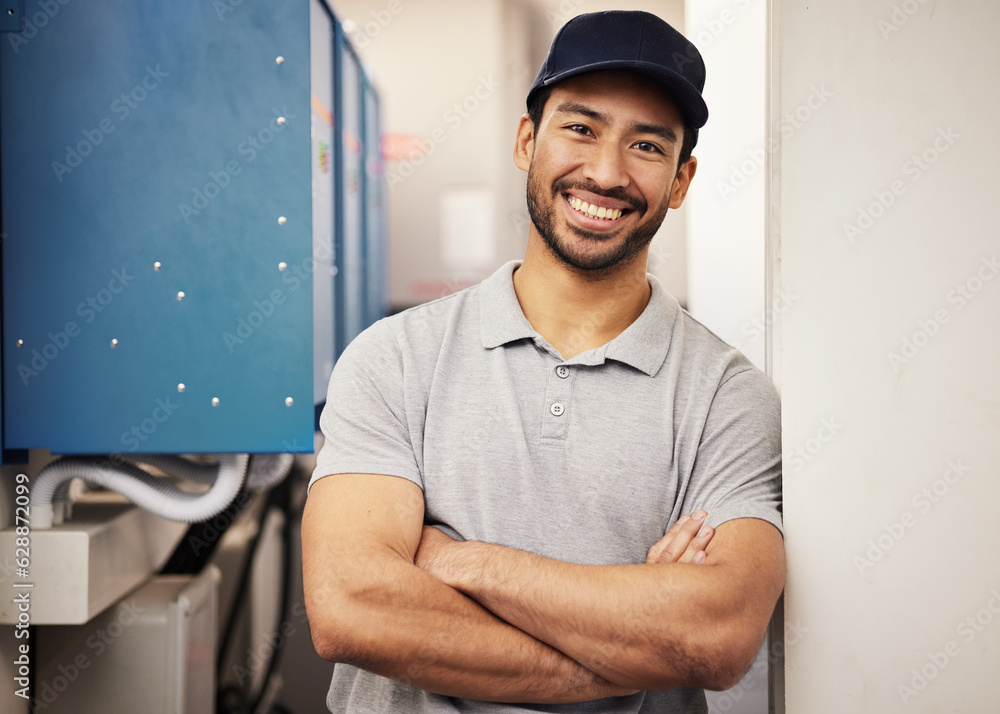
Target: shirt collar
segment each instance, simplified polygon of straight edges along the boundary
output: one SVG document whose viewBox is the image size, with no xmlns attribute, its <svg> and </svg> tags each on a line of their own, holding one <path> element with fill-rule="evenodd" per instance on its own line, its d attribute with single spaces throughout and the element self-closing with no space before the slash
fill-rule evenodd
<svg viewBox="0 0 1000 714">
<path fill-rule="evenodd" d="M 612 341 L 602 346 L 575 356 L 567 364 L 601 364 L 608 358 L 630 365 L 650 376 L 655 376 L 666 356 L 674 323 L 680 311 L 679 303 L 664 288 L 656 276 L 646 275 L 652 290 L 649 300 L 641 315 Z M 513 284 L 512 273 L 523 261 L 513 260 L 506 263 L 480 284 L 480 307 L 481 339 L 484 348 L 489 349 L 517 340 L 528 338 L 544 343 L 544 339 L 536 332 L 523 314 Z"/>
<path fill-rule="evenodd" d="M 503 344 L 523 338 L 535 338 L 537 334 L 524 315 L 519 303 L 514 289 L 512 275 L 515 268 L 519 267 L 522 261 L 513 260 L 506 263 L 480 284 L 480 307 L 481 337 L 484 348 L 491 349 Z"/>
</svg>

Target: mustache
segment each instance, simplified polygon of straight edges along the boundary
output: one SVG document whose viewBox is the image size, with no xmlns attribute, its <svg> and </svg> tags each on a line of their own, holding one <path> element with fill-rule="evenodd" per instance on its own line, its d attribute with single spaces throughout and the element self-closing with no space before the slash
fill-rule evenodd
<svg viewBox="0 0 1000 714">
<path fill-rule="evenodd" d="M 618 187 L 607 189 L 603 189 L 594 182 L 573 180 L 564 178 L 556 180 L 553 184 L 553 197 L 572 189 L 585 191 L 614 200 L 624 202 L 638 212 L 645 213 L 648 206 L 644 199 L 629 194 L 624 188 Z"/>
</svg>

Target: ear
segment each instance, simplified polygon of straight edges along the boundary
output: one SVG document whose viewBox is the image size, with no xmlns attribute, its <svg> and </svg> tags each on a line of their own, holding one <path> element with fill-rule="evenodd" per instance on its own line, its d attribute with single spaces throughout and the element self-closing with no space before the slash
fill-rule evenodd
<svg viewBox="0 0 1000 714">
<path fill-rule="evenodd" d="M 527 172 L 529 169 L 534 149 L 534 125 L 526 112 L 520 118 L 517 130 L 514 151 L 514 162 L 517 167 Z"/>
<path fill-rule="evenodd" d="M 697 159 L 692 156 L 678 171 L 672 184 L 669 205 L 670 209 L 676 209 L 681 206 L 686 196 L 688 189 L 697 169 Z"/>
</svg>

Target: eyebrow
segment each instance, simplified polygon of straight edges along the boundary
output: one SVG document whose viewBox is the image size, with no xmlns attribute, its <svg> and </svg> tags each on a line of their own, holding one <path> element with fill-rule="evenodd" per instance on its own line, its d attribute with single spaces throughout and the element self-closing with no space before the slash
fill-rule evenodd
<svg viewBox="0 0 1000 714">
<path fill-rule="evenodd" d="M 584 104 L 577 102 L 563 102 L 555 108 L 556 113 L 578 114 L 595 120 L 604 124 L 612 124 L 611 117 L 607 114 L 598 111 Z M 657 124 L 635 123 L 629 128 L 633 132 L 653 135 L 675 145 L 678 141 L 677 133 L 669 127 Z"/>
</svg>

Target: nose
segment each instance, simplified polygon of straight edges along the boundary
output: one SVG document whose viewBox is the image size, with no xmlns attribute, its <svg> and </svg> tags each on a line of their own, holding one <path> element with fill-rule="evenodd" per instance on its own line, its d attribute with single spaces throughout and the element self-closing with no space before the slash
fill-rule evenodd
<svg viewBox="0 0 1000 714">
<path fill-rule="evenodd" d="M 617 142 L 607 141 L 601 141 L 594 145 L 584 168 L 584 173 L 603 189 L 610 189 L 618 187 L 626 187 L 630 183 L 625 163 L 625 155 Z"/>
</svg>

